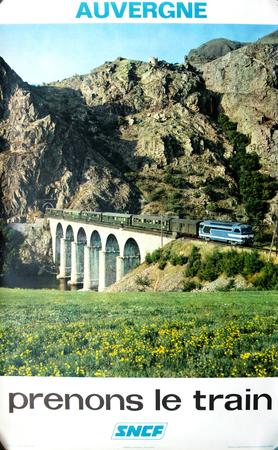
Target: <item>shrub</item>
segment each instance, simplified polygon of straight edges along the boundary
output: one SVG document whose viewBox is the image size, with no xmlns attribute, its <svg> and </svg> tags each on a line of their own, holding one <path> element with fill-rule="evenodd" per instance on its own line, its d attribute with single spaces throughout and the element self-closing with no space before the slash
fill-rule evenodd
<svg viewBox="0 0 278 450">
<path fill-rule="evenodd" d="M 183 255 L 172 254 L 170 260 L 170 261 L 173 266 L 180 265 L 185 265 L 188 261 L 188 257 Z"/>
<path fill-rule="evenodd" d="M 130 172 L 125 172 L 124 175 L 125 177 L 128 181 L 133 182 L 137 180 L 137 176 L 138 176 L 137 172 L 128 171 Z"/>
<path fill-rule="evenodd" d="M 260 271 L 264 264 L 260 257 L 259 253 L 257 251 L 249 252 L 242 252 L 240 253 L 235 250 L 230 251 L 223 254 L 223 270 L 228 277 L 234 276 L 238 274 L 247 275 L 252 275 Z"/>
<path fill-rule="evenodd" d="M 216 280 L 223 270 L 223 254 L 221 253 L 217 250 L 215 250 L 212 254 L 208 256 L 202 264 L 200 273 L 201 277 L 202 278 L 207 281 L 212 281 Z"/>
<path fill-rule="evenodd" d="M 151 285 L 151 281 L 147 275 L 137 275 L 135 282 L 138 287 L 140 291 L 144 291 L 145 289 Z"/>
<path fill-rule="evenodd" d="M 228 185 L 228 184 L 227 180 L 220 176 L 216 176 L 216 177 L 210 180 L 209 183 L 212 186 L 219 189 L 226 189 Z"/>
<path fill-rule="evenodd" d="M 245 275 L 252 275 L 260 271 L 264 265 L 263 261 L 262 261 L 258 252 L 256 251 L 252 251 L 244 254 L 244 269 L 243 271 Z"/>
<path fill-rule="evenodd" d="M 278 265 L 271 262 L 268 262 L 262 269 L 260 274 L 259 276 L 254 282 L 255 287 L 261 289 L 272 290 L 270 289 L 277 290 L 278 290 Z"/>
<path fill-rule="evenodd" d="M 158 201 L 163 200 L 163 199 L 165 195 L 165 190 L 162 188 L 156 188 L 156 189 L 149 193 L 148 199 L 150 202 L 154 201 Z"/>
<path fill-rule="evenodd" d="M 145 262 L 149 265 L 152 264 L 153 260 L 152 262 L 152 254 L 148 253 L 147 253 L 145 258 Z"/>
<path fill-rule="evenodd" d="M 169 261 L 171 257 L 171 250 L 169 249 L 164 249 L 163 251 L 162 249 L 162 254 L 161 258 L 167 261 Z"/>
<path fill-rule="evenodd" d="M 231 250 L 231 251 L 226 252 L 223 258 L 223 272 L 225 272 L 228 277 L 230 277 L 234 276 L 243 272 L 245 258 L 243 253 L 240 253 L 235 250 Z"/>
<path fill-rule="evenodd" d="M 159 262 L 158 267 L 160 270 L 164 270 L 165 267 L 167 263 L 167 260 L 163 259 L 162 258 Z"/>
<path fill-rule="evenodd" d="M 160 249 L 157 249 L 151 253 L 147 253 L 146 257 L 145 258 L 146 263 L 149 264 L 155 263 L 159 261 L 161 259 L 163 250 L 161 249 L 163 248 L 158 248 Z"/>
<path fill-rule="evenodd" d="M 168 173 L 163 177 L 163 181 L 168 184 L 176 188 L 180 189 L 184 189 L 188 187 L 189 187 L 189 183 L 185 180 L 183 175 L 181 174 L 172 174 Z"/>
<path fill-rule="evenodd" d="M 193 280 L 185 280 L 183 286 L 183 291 L 185 292 L 189 292 L 196 289 L 200 289 L 201 285 Z"/>
<path fill-rule="evenodd" d="M 188 261 L 188 265 L 185 274 L 189 277 L 193 277 L 199 274 L 199 271 L 200 273 L 202 263 L 201 262 L 201 256 L 199 248 L 195 246 L 193 246 L 191 253 L 189 256 Z"/>
</svg>

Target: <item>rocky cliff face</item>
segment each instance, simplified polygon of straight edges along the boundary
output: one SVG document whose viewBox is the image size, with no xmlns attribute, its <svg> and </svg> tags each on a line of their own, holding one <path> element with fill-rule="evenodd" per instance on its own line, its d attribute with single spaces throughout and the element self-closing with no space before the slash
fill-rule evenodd
<svg viewBox="0 0 278 450">
<path fill-rule="evenodd" d="M 109 161 L 109 148 L 106 153 L 106 137 L 99 125 L 91 108 L 87 106 L 79 91 L 70 88 L 42 87 L 32 87 L 22 82 L 2 59 L 0 77 L 1 109 L 0 140 L 1 146 L 0 163 L 2 202 L 2 212 L 5 216 L 24 215 L 42 207 L 46 200 L 50 200 L 56 207 L 63 207 L 116 209 L 125 209 L 134 204 L 136 209 L 136 197 L 117 166 Z"/>
<path fill-rule="evenodd" d="M 278 45 L 257 44 L 246 46 L 202 67 L 202 72 L 207 88 L 221 95 L 220 106 L 228 117 L 238 124 L 238 130 L 249 136 L 251 140 L 248 151 L 257 153 L 260 157 L 264 172 L 268 173 L 274 177 L 278 177 L 278 58 Z M 277 214 L 278 196 L 271 203 L 271 211 Z"/>
<path fill-rule="evenodd" d="M 24 82 L 0 59 L 0 160 L 2 215 L 7 217 L 29 214 L 41 209 L 46 200 L 51 200 L 54 206 L 67 208 L 181 214 L 199 217 L 245 218 L 245 213 L 236 196 L 236 182 L 229 169 L 228 161 L 232 148 L 219 126 L 217 116 L 221 111 L 238 124 L 239 130 L 251 136 L 250 150 L 260 154 L 263 170 L 277 177 L 278 155 L 277 97 L 278 47 L 274 44 L 257 44 L 242 46 L 237 44 L 227 52 L 219 47 L 212 60 L 203 62 L 196 68 L 190 63 L 175 65 L 153 59 L 148 63 L 119 58 L 113 62 L 107 62 L 87 75 L 74 77 L 45 86 L 33 87 Z"/>
<path fill-rule="evenodd" d="M 257 44 L 248 46 L 228 54 L 224 57 L 203 66 L 202 72 L 207 88 L 222 95 L 220 104 L 224 111 L 233 121 L 238 123 L 239 130 L 252 137 L 249 149 L 259 154 L 266 170 L 273 174 L 277 173 L 278 155 L 278 89 L 278 46 Z"/>
</svg>

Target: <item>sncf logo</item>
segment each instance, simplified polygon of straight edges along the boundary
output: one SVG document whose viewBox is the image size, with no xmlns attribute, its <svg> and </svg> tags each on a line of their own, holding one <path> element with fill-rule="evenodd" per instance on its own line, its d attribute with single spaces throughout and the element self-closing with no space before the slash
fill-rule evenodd
<svg viewBox="0 0 278 450">
<path fill-rule="evenodd" d="M 128 439 L 135 440 L 159 440 L 163 438 L 167 427 L 167 423 L 118 423 L 115 427 L 112 437 L 112 439 L 124 440 Z"/>
</svg>

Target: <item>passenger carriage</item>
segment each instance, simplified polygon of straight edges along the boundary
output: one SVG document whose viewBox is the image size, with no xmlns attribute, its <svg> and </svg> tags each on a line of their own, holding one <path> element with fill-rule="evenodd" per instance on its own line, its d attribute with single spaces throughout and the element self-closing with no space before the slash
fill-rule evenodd
<svg viewBox="0 0 278 450">
<path fill-rule="evenodd" d="M 170 231 L 170 222 L 171 218 L 166 216 L 152 215 L 132 215 L 132 226 L 136 228 L 147 229 L 162 230 L 166 232 Z"/>
<path fill-rule="evenodd" d="M 101 212 L 83 211 L 81 211 L 81 217 L 83 221 L 90 222 L 101 222 L 102 214 Z"/>
<path fill-rule="evenodd" d="M 129 214 L 124 214 L 109 212 L 111 213 L 102 213 L 102 220 L 101 218 L 102 223 L 107 224 L 112 224 L 110 225 L 116 224 L 124 226 L 130 226 L 131 224 L 131 217 L 133 217 Z"/>
</svg>

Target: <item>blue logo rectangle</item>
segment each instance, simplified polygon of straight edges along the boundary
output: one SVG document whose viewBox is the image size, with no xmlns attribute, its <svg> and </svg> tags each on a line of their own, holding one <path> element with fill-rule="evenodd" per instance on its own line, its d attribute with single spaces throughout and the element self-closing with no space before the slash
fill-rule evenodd
<svg viewBox="0 0 278 450">
<path fill-rule="evenodd" d="M 123 440 L 158 440 L 163 439 L 167 427 L 167 423 L 158 423 L 148 422 L 146 423 L 118 423 L 116 424 L 112 435 L 112 439 Z"/>
</svg>

